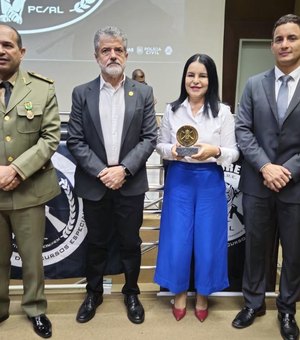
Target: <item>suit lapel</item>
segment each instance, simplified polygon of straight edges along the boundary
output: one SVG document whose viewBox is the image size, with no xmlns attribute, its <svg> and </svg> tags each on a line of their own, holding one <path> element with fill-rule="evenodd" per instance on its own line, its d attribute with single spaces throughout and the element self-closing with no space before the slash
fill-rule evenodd
<svg viewBox="0 0 300 340">
<path fill-rule="evenodd" d="M 23 72 L 20 70 L 15 83 L 14 88 L 11 95 L 6 112 L 8 112 L 7 113 L 22 101 L 31 91 L 30 87 L 28 86 L 31 82 L 27 74 L 28 73 Z"/>
<path fill-rule="evenodd" d="M 267 73 L 266 72 L 265 76 L 262 81 L 263 87 L 272 112 L 274 116 L 278 123 L 277 104 L 276 105 L 275 91 L 275 77 L 274 68 Z"/>
<path fill-rule="evenodd" d="M 262 82 L 263 84 L 264 89 L 272 111 L 277 121 L 278 121 L 278 117 L 277 106 L 275 95 L 275 76 L 274 69 L 267 73 L 266 75 Z M 287 109 L 286 115 L 285 115 L 284 120 L 284 122 L 287 118 L 293 111 L 300 101 L 300 95 L 299 97 L 300 89 L 300 82 L 299 80 L 293 96 Z"/>
<path fill-rule="evenodd" d="M 137 94 L 136 87 L 133 81 L 126 77 L 124 85 L 125 106 L 125 111 L 123 129 L 122 133 L 121 146 L 123 143 L 126 135 L 135 112 L 137 98 Z"/>
<path fill-rule="evenodd" d="M 288 119 L 287 118 L 292 112 L 299 103 L 300 101 L 300 95 L 299 97 L 300 91 L 300 81 L 298 81 L 298 83 L 296 87 L 295 91 L 288 107 L 287 110 L 284 120 Z"/>
<path fill-rule="evenodd" d="M 86 102 L 88 107 L 88 111 L 90 115 L 95 127 L 99 137 L 102 142 L 104 143 L 104 141 L 101 124 L 100 118 L 99 107 L 100 84 L 100 77 L 97 77 L 96 79 L 87 85 L 86 92 Z"/>
</svg>

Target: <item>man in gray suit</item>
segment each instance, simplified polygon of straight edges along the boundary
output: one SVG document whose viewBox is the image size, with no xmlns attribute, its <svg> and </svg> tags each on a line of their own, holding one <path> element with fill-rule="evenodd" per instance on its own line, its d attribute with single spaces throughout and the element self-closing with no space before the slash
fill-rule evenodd
<svg viewBox="0 0 300 340">
<path fill-rule="evenodd" d="M 243 328 L 252 324 L 256 316 L 265 315 L 266 270 L 265 272 L 266 254 L 272 234 L 278 229 L 283 255 L 279 292 L 277 299 L 278 317 L 282 338 L 291 340 L 299 338 L 299 330 L 294 317 L 296 310 L 296 303 L 299 299 L 300 293 L 300 130 L 300 17 L 290 14 L 280 18 L 274 25 L 272 43 L 271 48 L 275 58 L 275 68 L 266 72 L 250 78 L 247 83 L 241 99 L 236 125 L 236 134 L 239 146 L 244 156 L 241 175 L 240 188 L 243 193 L 243 204 L 246 232 L 246 253 L 243 282 L 243 291 L 245 302 L 245 306 L 232 322 L 233 327 Z M 285 110 L 281 109 L 285 101 Z M 288 80 L 284 83 L 285 74 Z"/>
<path fill-rule="evenodd" d="M 88 231 L 87 238 L 87 261 L 86 265 L 87 295 L 79 309 L 76 319 L 81 323 L 86 322 L 93 318 L 97 307 L 103 302 L 103 277 L 106 268 L 109 246 L 113 237 L 118 241 L 122 267 L 125 274 L 125 284 L 122 290 L 129 320 L 138 324 L 144 322 L 144 310 L 137 296 L 140 292 L 137 283 L 140 270 L 141 255 L 139 231 L 143 218 L 144 195 L 148 188 L 146 169 L 146 162 L 155 148 L 157 132 L 152 88 L 132 80 L 124 75 L 125 64 L 128 56 L 127 49 L 127 38 L 119 28 L 109 26 L 97 31 L 94 38 L 95 58 L 101 69 L 101 75 L 94 80 L 74 88 L 72 96 L 72 108 L 69 124 L 68 148 L 77 162 L 75 177 L 75 189 L 78 195 L 83 198 L 83 208 Z"/>
</svg>

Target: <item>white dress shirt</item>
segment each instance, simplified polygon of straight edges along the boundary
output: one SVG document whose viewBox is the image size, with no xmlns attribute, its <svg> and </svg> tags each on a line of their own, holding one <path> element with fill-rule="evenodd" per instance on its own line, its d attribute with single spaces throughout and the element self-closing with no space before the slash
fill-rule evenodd
<svg viewBox="0 0 300 340">
<path fill-rule="evenodd" d="M 100 77 L 100 87 L 99 106 L 100 118 L 104 140 L 105 147 L 107 158 L 108 165 L 112 166 L 119 164 L 119 158 L 124 120 L 125 108 L 124 90 L 124 86 L 125 76 L 118 86 L 119 87 L 115 88 L 109 83 L 105 82 L 101 75 Z"/>
<path fill-rule="evenodd" d="M 158 138 L 157 149 L 158 153 L 165 159 L 173 160 L 171 149 L 177 143 L 176 136 L 177 130 L 184 125 L 192 125 L 197 129 L 198 135 L 198 139 L 197 143 L 202 143 L 214 145 L 220 147 L 221 151 L 221 156 L 217 159 L 212 157 L 204 161 L 195 160 L 187 156 L 182 159 L 182 161 L 189 162 L 217 162 L 217 164 L 226 166 L 237 160 L 239 156 L 239 153 L 235 137 L 234 118 L 229 107 L 221 103 L 218 116 L 215 119 L 209 109 L 209 116 L 203 114 L 203 106 L 200 110 L 194 117 L 188 100 L 187 98 L 174 113 L 171 109 L 171 104 L 167 105 L 165 113 L 162 119 Z"/>
</svg>

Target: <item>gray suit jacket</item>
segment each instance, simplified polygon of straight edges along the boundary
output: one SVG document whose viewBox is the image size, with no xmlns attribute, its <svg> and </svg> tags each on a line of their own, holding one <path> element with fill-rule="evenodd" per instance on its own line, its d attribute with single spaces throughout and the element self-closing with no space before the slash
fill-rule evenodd
<svg viewBox="0 0 300 340">
<path fill-rule="evenodd" d="M 274 69 L 268 71 L 249 78 L 242 96 L 239 107 L 236 123 L 236 135 L 239 146 L 243 154 L 244 158 L 242 165 L 240 184 L 240 189 L 245 193 L 262 198 L 270 196 L 273 192 L 263 185 L 263 177 L 259 171 L 262 166 L 268 162 L 276 164 L 282 165 L 291 171 L 293 178 L 286 187 L 277 194 L 281 201 L 293 203 L 300 203 L 300 92 L 300 82 L 298 84 L 293 97 L 288 108 L 282 127 L 280 128 L 278 123 L 276 102 L 275 97 L 275 76 Z"/>
<path fill-rule="evenodd" d="M 100 171 L 104 169 L 107 165 L 107 160 L 100 120 L 99 107 L 100 77 L 90 82 L 74 88 L 72 96 L 72 108 L 69 121 L 67 145 L 71 153 L 77 162 L 75 174 L 75 190 L 78 196 L 91 200 L 100 200 L 104 195 L 107 189 L 97 177 Z M 153 91 L 151 87 L 131 80 L 127 76 L 124 84 L 125 102 L 125 110 L 124 123 L 121 142 L 121 147 L 119 160 L 119 164 L 123 164 L 130 172 L 132 176 L 126 178 L 126 182 L 120 190 L 122 194 L 127 196 L 138 195 L 144 193 L 148 190 L 148 184 L 146 170 L 146 161 L 152 153 L 156 145 L 157 129 L 154 107 Z"/>
</svg>

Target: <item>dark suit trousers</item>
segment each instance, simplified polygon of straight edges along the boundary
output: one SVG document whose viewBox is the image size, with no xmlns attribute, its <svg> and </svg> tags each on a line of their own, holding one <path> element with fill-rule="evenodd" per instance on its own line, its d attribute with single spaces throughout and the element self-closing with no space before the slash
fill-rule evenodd
<svg viewBox="0 0 300 340">
<path fill-rule="evenodd" d="M 123 286 L 122 293 L 127 294 L 140 294 L 137 282 L 139 276 L 141 261 L 141 240 L 139 235 L 139 231 L 142 224 L 143 218 L 144 194 L 136 196 L 122 196 L 119 190 L 108 190 L 100 201 L 83 200 L 83 206 L 85 219 L 88 231 L 87 238 L 87 265 L 86 269 L 87 285 L 87 291 L 103 293 L 103 277 L 106 265 L 108 252 L 108 248 L 112 238 L 116 236 L 119 247 L 121 261 L 125 276 L 125 285 Z"/>
<path fill-rule="evenodd" d="M 300 204 L 295 204 L 285 203 L 277 199 L 276 193 L 269 198 L 259 198 L 244 194 L 243 197 L 243 204 L 246 232 L 246 252 L 243 282 L 243 290 L 246 306 L 253 308 L 258 308 L 263 304 L 265 295 L 267 278 L 267 263 L 274 237 L 277 227 L 282 248 L 283 258 L 279 290 L 280 293 L 276 301 L 279 312 L 295 314 L 295 307 L 300 295 Z"/>
</svg>

